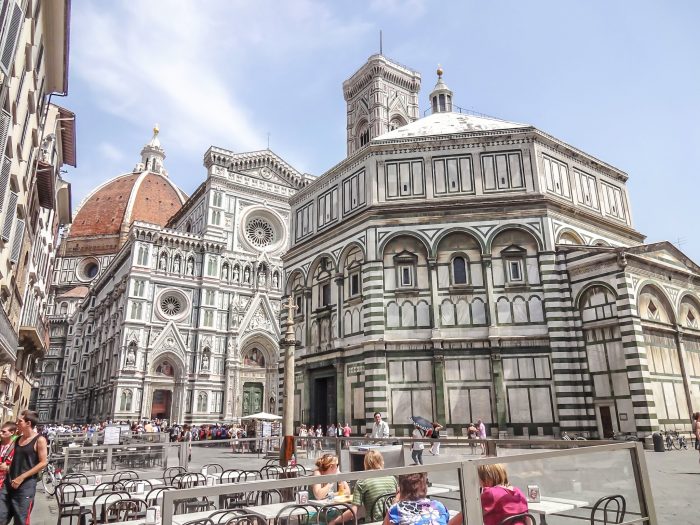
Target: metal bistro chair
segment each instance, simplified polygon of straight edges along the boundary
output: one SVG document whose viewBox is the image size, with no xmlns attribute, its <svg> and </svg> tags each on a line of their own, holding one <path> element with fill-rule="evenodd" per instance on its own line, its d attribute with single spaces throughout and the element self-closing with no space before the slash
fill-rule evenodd
<svg viewBox="0 0 700 525">
<path fill-rule="evenodd" d="M 203 465 L 202 470 L 205 468 L 207 469 L 207 474 L 220 474 L 224 471 L 223 467 L 219 464 L 213 463 L 209 463 L 211 464 L 207 464 Z"/>
<path fill-rule="evenodd" d="M 237 482 L 246 481 L 250 481 L 263 479 L 261 473 L 255 470 L 242 470 L 239 475 Z"/>
<path fill-rule="evenodd" d="M 116 482 L 130 480 L 134 480 L 138 479 L 138 475 L 135 471 L 131 470 L 124 470 L 115 474 L 112 480 Z"/>
<path fill-rule="evenodd" d="M 169 467 L 164 470 L 163 475 L 163 480 L 165 484 L 170 485 L 172 484 L 173 478 L 180 474 L 188 473 L 184 467 L 178 466 Z"/>
<path fill-rule="evenodd" d="M 261 468 L 259 472 L 260 472 L 261 478 L 266 479 L 279 479 L 281 474 L 284 473 L 284 468 L 280 466 L 274 465 L 268 465 Z"/>
<path fill-rule="evenodd" d="M 57 485 L 55 496 L 58 508 L 58 512 L 57 525 L 61 525 L 64 518 L 70 518 L 69 523 L 73 525 L 73 518 L 78 518 L 78 523 L 83 523 L 86 516 L 90 514 L 90 510 L 86 509 L 81 510 L 76 501 L 77 497 L 85 497 L 86 494 L 84 488 L 76 483 L 68 482 Z"/>
<path fill-rule="evenodd" d="M 528 513 L 523 513 L 511 516 L 510 516 L 500 521 L 498 525 L 537 525 L 536 519 L 532 514 Z"/>
<path fill-rule="evenodd" d="M 175 479 L 173 485 L 180 489 L 187 488 L 192 488 L 198 486 L 205 486 L 207 481 L 205 476 L 200 473 L 195 473 L 189 472 L 176 477 L 178 478 L 177 485 L 175 485 Z"/>
<path fill-rule="evenodd" d="M 146 494 L 145 501 L 150 505 L 154 504 L 161 505 L 160 501 L 162 500 L 162 493 L 166 491 L 176 490 L 176 487 L 167 486 L 165 487 L 158 487 L 151 490 Z"/>
<path fill-rule="evenodd" d="M 227 469 L 222 472 L 221 477 L 221 481 L 220 479 L 221 484 L 237 482 L 242 470 L 234 469 Z"/>
<path fill-rule="evenodd" d="M 249 493 L 248 503 L 255 506 L 262 505 L 266 505 L 274 503 L 283 503 L 284 499 L 279 489 L 269 489 L 267 490 L 262 490 Z"/>
<path fill-rule="evenodd" d="M 98 495 L 93 502 L 92 509 L 92 514 L 93 524 L 103 524 L 109 521 L 118 521 L 115 519 L 110 519 L 106 513 L 106 506 L 115 501 L 129 499 L 130 495 L 124 491 L 118 492 L 106 492 Z"/>
<path fill-rule="evenodd" d="M 357 525 L 357 516 L 351 505 L 346 503 L 330 503 L 321 507 L 318 514 L 318 523 L 328 523 L 339 516 L 343 516 L 346 511 L 350 511 L 351 515 L 350 519 L 343 519 L 338 523 L 349 523 L 353 525 Z"/>
<path fill-rule="evenodd" d="M 208 516 L 215 525 L 224 524 L 228 524 L 232 520 L 236 518 L 253 516 L 261 519 L 265 522 L 261 525 L 268 525 L 264 517 L 256 513 L 241 509 L 226 509 L 214 512 Z"/>
<path fill-rule="evenodd" d="M 145 492 L 150 492 L 153 488 L 152 483 L 147 480 L 134 479 L 125 480 L 121 481 L 126 491 L 132 493 L 136 491 L 138 484 L 143 484 Z"/>
<path fill-rule="evenodd" d="M 248 513 L 235 516 L 231 518 L 226 522 L 218 522 L 221 523 L 225 523 L 225 525 L 269 525 L 265 517 L 257 514 L 252 513 Z"/>
<path fill-rule="evenodd" d="M 70 473 L 63 477 L 61 481 L 63 483 L 75 483 L 81 485 L 86 485 L 90 484 L 87 475 L 80 473 Z"/>
<path fill-rule="evenodd" d="M 603 525 L 623 523 L 626 510 L 626 499 L 621 495 L 611 495 L 599 499 L 592 508 L 590 518 L 590 524 L 594 525 L 601 522 Z"/>
<path fill-rule="evenodd" d="M 376 516 L 385 516 L 388 511 L 393 504 L 395 500 L 396 496 L 395 492 L 391 493 L 386 493 L 381 495 L 376 499 L 372 505 L 371 510 L 369 514 L 369 518 Z"/>
<path fill-rule="evenodd" d="M 193 520 L 187 522 L 182 525 L 214 525 L 210 518 L 202 518 L 201 519 Z"/>
<path fill-rule="evenodd" d="M 95 496 L 96 495 L 107 493 L 122 491 L 126 491 L 125 490 L 123 483 L 118 481 L 113 481 L 109 482 L 104 482 L 96 486 L 93 492 Z"/>
<path fill-rule="evenodd" d="M 145 517 L 148 506 L 144 500 L 138 499 L 123 499 L 111 502 L 106 505 L 105 515 L 108 521 L 124 522 L 125 521 L 140 519 Z"/>
<path fill-rule="evenodd" d="M 281 509 L 276 516 L 275 521 L 278 525 L 285 523 L 288 525 L 292 525 L 293 521 L 297 525 L 312 525 L 316 523 L 320 507 L 312 504 L 289 504 Z"/>
</svg>

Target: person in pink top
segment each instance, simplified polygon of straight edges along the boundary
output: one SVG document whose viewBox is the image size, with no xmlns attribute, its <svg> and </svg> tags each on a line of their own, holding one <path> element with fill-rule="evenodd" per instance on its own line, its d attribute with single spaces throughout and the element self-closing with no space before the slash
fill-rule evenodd
<svg viewBox="0 0 700 525">
<path fill-rule="evenodd" d="M 490 464 L 478 466 L 478 473 L 482 489 L 481 498 L 484 525 L 498 525 L 503 520 L 508 517 L 528 512 L 528 505 L 524 494 L 517 488 L 509 484 L 507 472 L 503 464 Z M 460 525 L 464 524 L 461 512 L 449 521 L 448 525 Z M 526 519 L 514 523 L 511 525 L 528 525 L 528 521 Z"/>
</svg>

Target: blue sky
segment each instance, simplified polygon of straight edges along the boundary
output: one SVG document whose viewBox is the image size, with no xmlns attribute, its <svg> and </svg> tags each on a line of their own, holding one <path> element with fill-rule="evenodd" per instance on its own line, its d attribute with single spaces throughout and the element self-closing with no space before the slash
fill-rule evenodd
<svg viewBox="0 0 700 525">
<path fill-rule="evenodd" d="M 441 63 L 457 105 L 508 120 L 531 124 L 628 173 L 634 225 L 651 242 L 669 239 L 700 263 L 700 234 L 694 220 L 700 186 L 697 160 L 700 140 L 700 69 L 698 65 L 700 3 L 692 1 L 460 1 L 396 0 L 348 1 L 293 0 L 279 1 L 213 0 L 123 1 L 72 0 L 69 97 L 55 100 L 77 113 L 78 166 L 66 175 L 72 184 L 74 208 L 97 184 L 133 168 L 155 122 L 159 123 L 169 176 L 189 195 L 206 177 L 201 157 L 211 144 L 239 152 L 266 148 L 269 132 L 271 149 L 301 171 L 319 175 L 344 158 L 346 115 L 341 85 L 379 46 L 379 29 L 383 30 L 385 55 L 422 73 L 421 108 L 428 108 L 427 97 L 434 84 L 436 64 Z"/>
</svg>

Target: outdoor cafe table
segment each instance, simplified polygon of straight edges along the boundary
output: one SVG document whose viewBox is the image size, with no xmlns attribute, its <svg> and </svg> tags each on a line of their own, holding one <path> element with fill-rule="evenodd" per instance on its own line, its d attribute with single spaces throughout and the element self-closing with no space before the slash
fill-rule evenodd
<svg viewBox="0 0 700 525">
<path fill-rule="evenodd" d="M 565 499 L 561 498 L 547 497 L 542 497 L 540 502 L 528 502 L 528 511 L 540 514 L 540 525 L 547 525 L 546 515 L 557 514 L 572 510 L 576 508 L 584 507 L 588 505 L 587 501 Z"/>
<path fill-rule="evenodd" d="M 91 509 L 95 501 L 100 495 L 93 495 L 91 496 L 79 497 L 74 500 L 81 509 Z M 142 493 L 129 493 L 129 498 L 134 499 L 139 499 L 145 501 L 147 496 L 148 492 Z M 101 502 L 102 505 L 111 503 L 114 501 L 118 501 L 123 498 L 116 496 L 113 498 L 106 498 L 106 500 Z M 163 496 L 161 495 L 158 499 L 159 499 Z"/>
<path fill-rule="evenodd" d="M 150 482 L 152 488 L 156 488 L 159 486 L 164 485 L 164 480 L 157 478 L 141 480 L 140 479 L 134 480 L 129 480 L 138 482 L 141 481 L 145 481 Z M 98 485 L 99 484 L 79 484 L 85 491 L 86 495 L 93 492 Z M 147 489 L 146 492 L 147 493 L 149 489 Z M 125 481 L 130 481 L 128 480 L 122 480 Z"/>
</svg>

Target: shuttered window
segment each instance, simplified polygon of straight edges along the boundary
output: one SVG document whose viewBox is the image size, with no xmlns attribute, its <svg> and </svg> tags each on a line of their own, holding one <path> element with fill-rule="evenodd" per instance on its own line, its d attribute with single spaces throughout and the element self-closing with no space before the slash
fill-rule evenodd
<svg viewBox="0 0 700 525">
<path fill-rule="evenodd" d="M 13 2 L 9 19 L 2 41 L 2 46 L 0 50 L 0 69 L 7 75 L 14 60 L 17 42 L 24 17 L 23 11 L 18 3 Z"/>
<path fill-rule="evenodd" d="M 18 199 L 18 194 L 14 192 L 10 192 L 10 194 L 3 227 L 2 234 L 2 238 L 5 242 L 9 240 L 11 235 L 15 216 L 15 211 Z"/>
<path fill-rule="evenodd" d="M 4 209 L 5 196 L 9 184 L 11 164 L 11 160 L 3 156 L 2 157 L 2 165 L 0 169 L 0 212 Z"/>
<path fill-rule="evenodd" d="M 4 155 L 11 121 L 11 116 L 8 112 L 3 110 L 0 116 L 0 155 Z"/>
<path fill-rule="evenodd" d="M 11 263 L 17 263 L 19 259 L 22 245 L 23 238 L 25 227 L 25 221 L 18 218 L 16 225 L 12 247 L 10 259 Z"/>
</svg>

